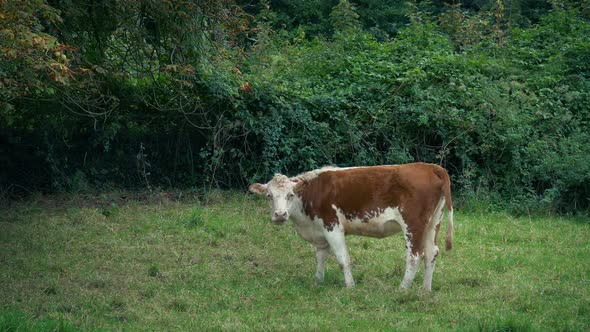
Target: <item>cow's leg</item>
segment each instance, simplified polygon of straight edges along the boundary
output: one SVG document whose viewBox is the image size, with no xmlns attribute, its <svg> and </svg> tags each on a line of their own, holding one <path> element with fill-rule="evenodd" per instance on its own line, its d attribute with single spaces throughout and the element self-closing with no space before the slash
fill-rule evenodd
<svg viewBox="0 0 590 332">
<path fill-rule="evenodd" d="M 434 227 L 425 234 L 424 256 L 425 270 L 424 275 L 423 286 L 426 291 L 431 291 L 432 279 L 434 270 L 437 256 L 439 252 L 439 249 L 434 241 L 436 231 Z"/>
<path fill-rule="evenodd" d="M 344 274 L 345 283 L 346 287 L 350 288 L 356 286 L 351 272 L 350 259 L 345 239 L 344 229 L 338 224 L 330 230 L 324 228 L 323 232 L 326 239 L 329 244 L 331 249 L 335 256 L 338 263 L 341 267 Z"/>
<path fill-rule="evenodd" d="M 412 250 L 408 250 L 406 258 L 406 268 L 403 280 L 400 286 L 401 289 L 408 289 L 413 281 L 419 267 L 420 262 L 422 258 L 422 255 L 412 252 Z"/>
<path fill-rule="evenodd" d="M 442 220 L 443 213 L 444 199 L 442 199 L 437 206 L 425 233 L 424 238 L 424 256 L 425 270 L 423 284 L 424 290 L 431 291 L 432 279 L 437 256 L 439 252 L 439 249 L 436 244 L 437 234 L 440 228 L 440 224 Z"/>
<path fill-rule="evenodd" d="M 329 246 L 326 246 L 326 247 L 319 248 L 321 247 L 316 247 L 316 254 L 317 268 L 316 272 L 315 277 L 317 283 L 322 283 L 324 280 L 324 276 L 325 264 L 327 259 L 329 255 Z"/>
<path fill-rule="evenodd" d="M 409 288 L 412 283 L 414 279 L 418 269 L 423 256 L 422 247 L 422 233 L 418 232 L 413 232 L 407 228 L 404 229 L 406 241 L 406 246 L 407 250 L 406 257 L 406 268 L 405 272 L 400 288 L 405 290 Z"/>
<path fill-rule="evenodd" d="M 439 250 L 437 246 L 433 243 L 433 248 L 426 252 L 424 256 L 425 264 L 425 269 L 423 286 L 426 291 L 431 291 L 433 273 L 434 271 L 436 260 Z"/>
</svg>

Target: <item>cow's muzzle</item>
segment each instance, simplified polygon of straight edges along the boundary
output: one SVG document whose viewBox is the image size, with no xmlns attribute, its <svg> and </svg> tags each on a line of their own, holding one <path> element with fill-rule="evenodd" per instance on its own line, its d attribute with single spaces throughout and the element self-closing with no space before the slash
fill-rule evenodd
<svg viewBox="0 0 590 332">
<path fill-rule="evenodd" d="M 282 224 L 287 221 L 288 217 L 288 213 L 286 212 L 274 212 L 273 215 L 271 219 L 273 223 L 278 225 Z"/>
</svg>

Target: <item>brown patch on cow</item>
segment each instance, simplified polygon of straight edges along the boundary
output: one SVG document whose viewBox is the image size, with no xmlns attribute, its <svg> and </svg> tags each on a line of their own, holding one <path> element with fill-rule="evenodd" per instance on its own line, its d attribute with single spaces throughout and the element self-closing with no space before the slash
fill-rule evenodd
<svg viewBox="0 0 590 332">
<path fill-rule="evenodd" d="M 413 163 L 402 165 L 365 167 L 335 170 L 326 170 L 309 179 L 304 178 L 296 185 L 295 192 L 301 197 L 305 213 L 311 218 L 321 218 L 326 229 L 331 231 L 339 222 L 333 205 L 342 210 L 346 218 L 358 218 L 366 222 L 366 212 L 382 211 L 389 207 L 395 207 L 399 208 L 410 235 L 410 243 L 413 254 L 419 255 L 423 254 L 423 241 L 424 233 L 438 203 L 444 194 L 447 206 L 452 208 L 447 172 L 438 165 L 422 163 Z"/>
<path fill-rule="evenodd" d="M 438 243 L 438 235 L 440 231 L 441 223 L 437 223 L 436 227 L 435 228 L 435 235 L 434 242 L 437 243 Z"/>
</svg>

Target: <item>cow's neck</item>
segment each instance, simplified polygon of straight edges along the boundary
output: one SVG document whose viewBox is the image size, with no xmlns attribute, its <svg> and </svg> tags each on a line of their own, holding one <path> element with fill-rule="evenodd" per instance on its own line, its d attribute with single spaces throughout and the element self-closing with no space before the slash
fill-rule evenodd
<svg viewBox="0 0 590 332">
<path fill-rule="evenodd" d="M 291 219 L 294 223 L 298 224 L 304 221 L 306 218 L 301 197 L 297 195 L 296 195 L 289 211 Z"/>
</svg>

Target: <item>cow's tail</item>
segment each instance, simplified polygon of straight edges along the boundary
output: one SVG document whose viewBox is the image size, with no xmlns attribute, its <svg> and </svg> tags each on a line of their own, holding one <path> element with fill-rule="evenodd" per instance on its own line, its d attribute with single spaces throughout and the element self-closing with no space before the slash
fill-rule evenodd
<svg viewBox="0 0 590 332">
<path fill-rule="evenodd" d="M 453 206 L 451 194 L 451 188 L 450 179 L 447 172 L 444 170 L 444 175 L 443 194 L 444 194 L 447 211 L 448 224 L 447 226 L 445 238 L 445 246 L 446 250 L 451 250 L 453 246 L 453 237 L 454 233 L 453 218 Z"/>
<path fill-rule="evenodd" d="M 451 250 L 453 246 L 454 227 L 453 224 L 453 211 L 452 207 L 447 211 L 448 217 L 448 222 L 446 234 L 445 239 L 445 246 L 446 250 Z"/>
</svg>

